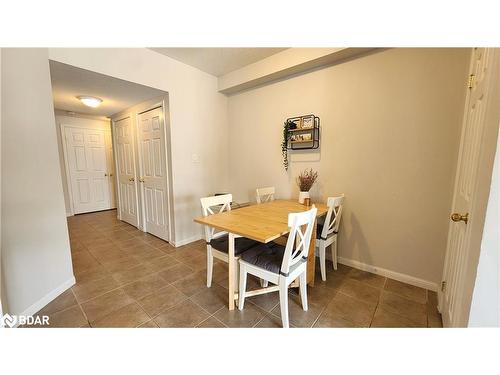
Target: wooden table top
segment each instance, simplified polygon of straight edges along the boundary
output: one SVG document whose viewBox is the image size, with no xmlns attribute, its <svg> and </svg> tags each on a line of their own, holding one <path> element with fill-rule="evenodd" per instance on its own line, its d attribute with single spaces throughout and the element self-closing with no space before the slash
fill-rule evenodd
<svg viewBox="0 0 500 375">
<path fill-rule="evenodd" d="M 260 242 L 267 243 L 288 233 L 288 214 L 290 213 L 307 211 L 311 208 L 292 200 L 273 200 L 275 201 L 250 206 L 204 217 L 200 217 L 193 219 L 197 223 L 210 226 L 222 231 L 225 231 L 249 238 Z M 328 209 L 327 205 L 322 203 L 313 203 L 318 210 L 317 217 L 324 215 Z"/>
</svg>

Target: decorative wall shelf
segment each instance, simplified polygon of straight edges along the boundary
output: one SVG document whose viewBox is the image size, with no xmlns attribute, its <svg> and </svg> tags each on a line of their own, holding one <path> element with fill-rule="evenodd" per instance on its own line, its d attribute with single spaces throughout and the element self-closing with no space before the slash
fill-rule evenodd
<svg viewBox="0 0 500 375">
<path fill-rule="evenodd" d="M 293 117 L 286 120 L 287 123 L 294 123 L 295 128 L 288 128 L 289 136 L 287 148 L 291 150 L 300 150 L 315 149 L 319 148 L 320 142 L 320 118 L 312 114 L 301 116 Z"/>
</svg>

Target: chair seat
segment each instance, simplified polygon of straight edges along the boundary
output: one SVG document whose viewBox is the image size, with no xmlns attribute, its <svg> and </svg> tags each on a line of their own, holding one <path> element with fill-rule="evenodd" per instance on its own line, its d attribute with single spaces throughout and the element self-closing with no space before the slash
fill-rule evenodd
<svg viewBox="0 0 500 375">
<path fill-rule="evenodd" d="M 254 265 L 274 273 L 279 274 L 281 267 L 285 251 L 285 247 L 278 245 L 274 243 L 264 244 L 260 243 L 246 251 L 242 254 L 241 259 L 246 262 Z"/>
<path fill-rule="evenodd" d="M 235 256 L 238 256 L 253 246 L 257 245 L 258 242 L 244 237 L 240 237 L 235 239 Z M 215 249 L 222 252 L 228 254 L 229 246 L 229 241 L 228 234 L 220 237 L 210 240 L 210 245 Z"/>
</svg>

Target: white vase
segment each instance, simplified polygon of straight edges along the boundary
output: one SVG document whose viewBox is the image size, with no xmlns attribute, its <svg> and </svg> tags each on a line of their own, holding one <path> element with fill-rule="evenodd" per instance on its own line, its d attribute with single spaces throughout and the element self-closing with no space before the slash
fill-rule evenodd
<svg viewBox="0 0 500 375">
<path fill-rule="evenodd" d="M 310 195 L 308 191 L 304 192 L 305 191 L 301 191 L 299 194 L 299 203 L 303 204 L 305 199 L 306 198 L 310 198 Z"/>
</svg>

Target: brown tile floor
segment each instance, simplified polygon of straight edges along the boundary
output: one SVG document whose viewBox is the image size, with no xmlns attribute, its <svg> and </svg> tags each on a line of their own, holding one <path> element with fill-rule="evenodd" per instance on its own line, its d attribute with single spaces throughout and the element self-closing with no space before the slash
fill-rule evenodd
<svg viewBox="0 0 500 375">
<path fill-rule="evenodd" d="M 68 219 L 74 272 L 78 282 L 37 314 L 50 316 L 51 327 L 281 327 L 279 301 L 277 293 L 248 298 L 243 311 L 228 311 L 227 306 L 227 265 L 221 262 L 215 262 L 213 286 L 206 288 L 206 248 L 203 240 L 177 248 L 116 219 L 116 210 L 75 216 Z M 303 312 L 296 290 L 291 290 L 289 297 L 290 321 L 292 327 L 441 327 L 441 318 L 436 308 L 436 293 L 341 265 L 337 271 L 333 271 L 329 263 L 326 283 L 317 275 L 315 288 L 308 288 L 309 311 Z M 258 287 L 258 280 L 252 279 L 247 287 Z"/>
</svg>

